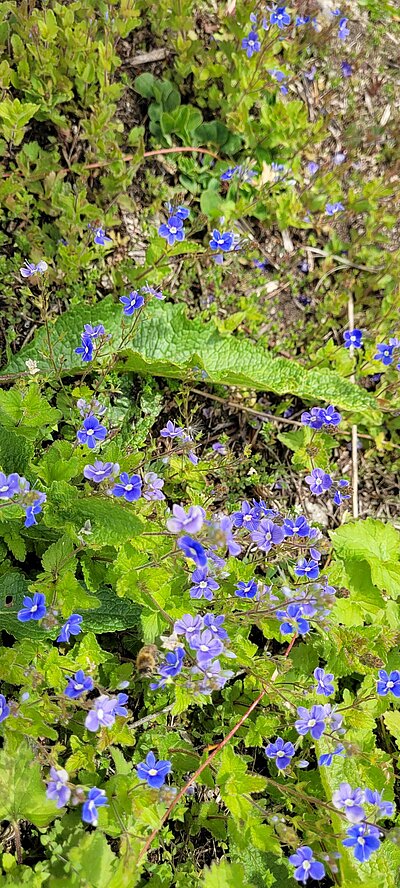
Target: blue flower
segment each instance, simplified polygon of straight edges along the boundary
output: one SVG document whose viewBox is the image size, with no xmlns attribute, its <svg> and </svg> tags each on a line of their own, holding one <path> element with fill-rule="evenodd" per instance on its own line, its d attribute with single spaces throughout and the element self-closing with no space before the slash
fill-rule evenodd
<svg viewBox="0 0 400 888">
<path fill-rule="evenodd" d="M 185 232 L 182 218 L 178 215 L 171 215 L 166 223 L 161 224 L 158 230 L 158 234 L 162 237 L 166 239 L 169 246 L 171 246 L 176 242 L 174 241 L 181 242 L 185 239 Z"/>
<path fill-rule="evenodd" d="M 147 284 L 142 287 L 141 288 L 141 292 L 147 295 L 150 295 L 160 300 L 164 300 L 164 296 L 162 290 L 158 289 L 158 290 L 153 287 Z"/>
<path fill-rule="evenodd" d="M 125 705 L 128 701 L 128 695 L 124 693 L 118 693 L 117 698 L 112 698 L 114 706 L 113 710 L 114 716 L 127 717 L 128 715 L 128 710 Z"/>
<path fill-rule="evenodd" d="M 393 363 L 394 346 L 386 343 L 382 343 L 377 345 L 377 352 L 374 356 L 374 360 L 378 360 L 382 362 L 386 366 L 387 366 Z"/>
<path fill-rule="evenodd" d="M 282 634 L 287 635 L 295 633 L 295 634 L 304 635 L 310 631 L 310 626 L 308 621 L 304 619 L 302 607 L 293 603 L 288 605 L 286 611 L 276 611 L 276 617 L 284 620 L 279 627 Z"/>
<path fill-rule="evenodd" d="M 290 742 L 286 742 L 280 737 L 273 743 L 269 743 L 265 750 L 266 757 L 274 759 L 278 770 L 284 770 L 291 762 L 291 760 L 295 753 L 294 745 Z"/>
<path fill-rule="evenodd" d="M 228 634 L 222 625 L 226 619 L 223 615 L 215 616 L 209 613 L 204 616 L 204 627 L 209 629 L 216 637 L 223 640 L 228 638 Z"/>
<path fill-rule="evenodd" d="M 332 486 L 332 478 L 320 468 L 314 468 L 310 475 L 305 478 L 306 483 L 309 485 L 311 493 L 315 495 L 321 495 Z"/>
<path fill-rule="evenodd" d="M 286 27 L 291 23 L 290 14 L 286 13 L 286 9 L 285 5 L 280 7 L 276 7 L 272 12 L 270 16 L 270 20 L 271 24 L 275 24 L 281 29 Z"/>
<path fill-rule="evenodd" d="M 324 878 L 325 874 L 325 869 L 322 863 L 315 860 L 312 850 L 309 846 L 301 846 L 294 854 L 289 857 L 289 862 L 295 867 L 294 876 L 296 880 L 305 884 L 309 878 L 317 880 Z"/>
<path fill-rule="evenodd" d="M 0 693 L 0 723 L 4 721 L 9 715 L 10 713 L 10 708 L 8 704 L 4 695 Z"/>
<path fill-rule="evenodd" d="M 287 518 L 284 520 L 283 527 L 286 536 L 292 536 L 296 535 L 302 537 L 307 537 L 310 532 L 310 527 L 305 517 L 301 515 L 294 520 Z"/>
<path fill-rule="evenodd" d="M 203 627 L 203 618 L 199 615 L 192 616 L 191 614 L 184 614 L 181 618 L 175 621 L 173 629 L 175 635 L 184 634 L 187 640 L 189 640 L 192 634 L 199 633 Z"/>
<path fill-rule="evenodd" d="M 20 268 L 20 273 L 22 277 L 27 278 L 32 276 L 38 273 L 43 274 L 48 268 L 47 263 L 42 259 L 37 265 L 30 263 L 26 261 L 24 266 Z"/>
<path fill-rule="evenodd" d="M 69 617 L 61 628 L 60 633 L 56 640 L 57 642 L 61 642 L 68 643 L 71 635 L 77 636 L 82 631 L 81 626 L 82 620 L 82 616 L 74 613 Z"/>
<path fill-rule="evenodd" d="M 82 344 L 74 350 L 77 355 L 81 355 L 83 362 L 88 362 L 92 361 L 93 357 L 93 344 L 92 340 L 89 335 L 83 334 L 81 340 Z"/>
<path fill-rule="evenodd" d="M 326 205 L 325 210 L 328 216 L 332 216 L 341 211 L 344 211 L 344 207 L 343 203 L 339 202 L 335 202 L 331 203 L 328 202 Z"/>
<path fill-rule="evenodd" d="M 164 485 L 164 480 L 157 476 L 156 472 L 148 472 L 144 475 L 144 479 L 146 486 L 143 495 L 146 500 L 151 501 L 159 501 L 165 499 L 162 489 Z"/>
<path fill-rule="evenodd" d="M 278 69 L 268 69 L 268 73 L 279 83 L 283 82 L 286 78 L 288 76 Z M 271 166 L 274 171 L 281 172 L 285 170 L 285 165 L 283 164 L 272 163 Z"/>
<path fill-rule="evenodd" d="M 36 496 L 33 502 L 24 505 L 25 511 L 25 519 L 24 526 L 28 528 L 32 526 L 37 523 L 35 517 L 38 514 L 42 512 L 42 504 L 47 500 L 46 494 L 36 491 L 32 491 Z"/>
<path fill-rule="evenodd" d="M 260 520 L 259 510 L 255 507 L 251 507 L 247 501 L 242 501 L 240 511 L 234 512 L 232 515 L 233 525 L 237 528 L 243 527 L 251 531 L 257 530 Z"/>
<path fill-rule="evenodd" d="M 296 19 L 296 23 L 295 21 L 296 26 L 301 26 L 306 24 L 309 23 L 310 19 L 310 16 L 306 15 L 307 16 L 297 16 Z"/>
<path fill-rule="evenodd" d="M 252 579 L 246 582 L 244 581 L 239 581 L 236 585 L 235 590 L 235 594 L 237 597 L 244 598 L 252 599 L 256 596 L 257 592 L 257 583 L 255 579 Z"/>
<path fill-rule="evenodd" d="M 131 316 L 137 310 L 141 308 L 144 304 L 144 298 L 138 291 L 134 290 L 130 292 L 129 296 L 124 296 L 120 297 L 119 301 L 124 305 L 123 313 L 127 316 Z"/>
<path fill-rule="evenodd" d="M 90 324 L 84 324 L 84 334 L 88 336 L 92 339 L 96 339 L 105 334 L 105 330 L 104 325 L 100 324 L 95 325 L 94 327 Z"/>
<path fill-rule="evenodd" d="M 344 341 L 344 347 L 349 349 L 352 345 L 355 348 L 361 348 L 363 343 L 362 342 L 362 338 L 363 334 L 360 329 L 355 329 L 351 331 L 345 331 L 343 335 Z"/>
<path fill-rule="evenodd" d="M 350 77 L 352 74 L 352 66 L 347 61 L 343 61 L 341 64 L 342 73 L 344 77 Z"/>
<path fill-rule="evenodd" d="M 231 181 L 231 180 L 240 169 L 240 166 L 234 166 L 236 167 L 231 167 L 226 170 L 222 173 L 220 177 L 221 181 Z M 242 41 L 242 46 L 243 46 L 243 42 Z"/>
<path fill-rule="evenodd" d="M 334 678 L 333 674 L 325 673 L 324 669 L 317 667 L 314 671 L 314 676 L 317 681 L 317 685 L 315 689 L 317 694 L 324 695 L 328 697 L 335 693 L 334 686 L 332 682 Z"/>
<path fill-rule="evenodd" d="M 206 629 L 199 633 L 191 636 L 189 642 L 191 649 L 196 651 L 197 660 L 199 665 L 203 665 L 219 655 L 223 651 L 224 647 L 223 643 L 210 629 Z"/>
<path fill-rule="evenodd" d="M 195 599 L 199 599 L 203 598 L 210 601 L 214 598 L 213 593 L 220 588 L 217 582 L 213 578 L 208 576 L 206 568 L 197 568 L 192 574 L 191 581 L 193 584 L 189 593 L 191 598 Z"/>
<path fill-rule="evenodd" d="M 137 769 L 137 775 L 139 779 L 146 780 L 150 787 L 158 789 L 164 785 L 166 776 L 171 772 L 172 765 L 170 761 L 166 760 L 157 761 L 153 752 L 152 751 L 148 753 L 145 761 L 138 764 Z"/>
<path fill-rule="evenodd" d="M 51 766 L 50 773 L 50 779 L 47 784 L 46 797 L 55 802 L 58 809 L 64 807 L 68 802 L 71 795 L 71 791 L 67 784 L 69 779 L 67 771 L 63 769 L 57 769 Z"/>
<path fill-rule="evenodd" d="M 380 817 L 391 817 L 394 815 L 395 807 L 393 803 L 382 799 L 382 793 L 376 790 L 365 789 L 364 794 L 364 800 L 368 803 L 378 808 L 380 813 Z"/>
<path fill-rule="evenodd" d="M 111 727 L 115 721 L 115 699 L 111 698 L 107 695 L 100 695 L 94 702 L 93 708 L 88 713 L 85 720 L 85 726 L 90 732 L 95 732 L 101 727 Z"/>
<path fill-rule="evenodd" d="M 262 518 L 256 531 L 251 534 L 252 540 L 257 544 L 258 548 L 265 552 L 269 552 L 272 546 L 280 544 L 285 539 L 285 532 L 283 528 L 277 525 L 269 518 Z"/>
<path fill-rule="evenodd" d="M 98 419 L 91 413 L 83 422 L 83 428 L 77 432 L 77 439 L 82 444 L 86 444 L 91 449 L 95 448 L 97 441 L 103 441 L 107 434 L 107 429 L 99 423 Z"/>
<path fill-rule="evenodd" d="M 27 622 L 31 620 L 40 620 L 44 618 L 47 612 L 45 595 L 42 593 L 35 593 L 32 598 L 28 596 L 23 598 L 23 608 L 17 613 L 17 619 L 22 622 Z"/>
<path fill-rule="evenodd" d="M 299 735 L 303 736 L 310 733 L 313 739 L 319 740 L 325 729 L 325 714 L 324 707 L 318 704 L 313 706 L 308 710 L 304 707 L 301 706 L 297 708 L 297 711 L 299 718 L 295 723 L 296 730 Z"/>
<path fill-rule="evenodd" d="M 185 432 L 181 427 L 177 426 L 170 420 L 168 420 L 165 427 L 160 431 L 160 436 L 165 438 L 169 437 L 173 439 L 174 437 L 181 438 L 185 437 Z"/>
<path fill-rule="evenodd" d="M 294 569 L 295 576 L 304 576 L 310 579 L 316 579 L 319 575 L 320 570 L 318 564 L 315 560 L 311 559 L 308 561 L 304 557 L 299 559 Z"/>
<path fill-rule="evenodd" d="M 244 37 L 241 44 L 242 48 L 246 50 L 246 54 L 248 58 L 252 58 L 253 54 L 260 51 L 261 45 L 257 32 L 251 30 L 247 37 Z"/>
<path fill-rule="evenodd" d="M 313 176 L 314 175 L 315 175 L 319 168 L 319 164 L 315 162 L 311 161 L 312 162 L 309 162 L 307 167 L 309 175 Z"/>
<path fill-rule="evenodd" d="M 19 492 L 19 474 L 13 473 L 7 476 L 2 472 L 0 472 L 0 499 L 7 499 L 12 498 L 15 494 Z"/>
<path fill-rule="evenodd" d="M 390 691 L 396 698 L 400 698 L 400 671 L 397 670 L 391 671 L 389 675 L 386 670 L 380 670 L 378 674 L 379 676 L 377 683 L 377 692 L 379 696 L 386 696 Z"/>
<path fill-rule="evenodd" d="M 199 542 L 186 535 L 177 540 L 177 545 L 182 551 L 186 558 L 193 560 L 197 566 L 201 568 L 207 566 L 207 557 L 203 547 Z"/>
<path fill-rule="evenodd" d="M 98 808 L 108 806 L 108 800 L 104 790 L 94 787 L 89 790 L 86 800 L 83 805 L 82 810 L 82 821 L 93 826 L 97 826 L 98 818 Z"/>
<path fill-rule="evenodd" d="M 347 838 L 341 842 L 346 847 L 352 847 L 354 852 L 354 857 L 361 863 L 368 861 L 374 851 L 378 850 L 380 843 L 380 833 L 377 827 L 364 824 L 361 824 L 350 827 L 347 831 Z"/>
<path fill-rule="evenodd" d="M 353 789 L 348 782 L 342 782 L 337 790 L 333 793 L 332 802 L 335 808 L 343 811 L 347 819 L 352 823 L 357 823 L 365 818 L 365 812 L 361 805 L 363 801 L 363 791 L 360 787 Z"/>
<path fill-rule="evenodd" d="M 344 17 L 340 19 L 339 23 L 338 38 L 344 40 L 349 36 L 350 32 L 348 28 L 346 27 L 348 19 Z"/>
<path fill-rule="evenodd" d="M 320 755 L 318 762 L 318 766 L 331 766 L 333 759 L 336 755 L 340 755 L 345 753 L 344 745 L 340 744 L 331 752 Z"/>
<path fill-rule="evenodd" d="M 101 227 L 94 229 L 94 243 L 98 245 L 105 245 L 109 243 L 112 243 L 112 239 L 108 237 L 105 234 L 105 232 Z"/>
<path fill-rule="evenodd" d="M 76 672 L 74 677 L 69 677 L 67 686 L 64 691 L 65 696 L 71 699 L 76 699 L 84 693 L 93 689 L 93 681 L 90 677 L 85 675 L 82 669 L 81 669 Z"/>
<path fill-rule="evenodd" d="M 210 248 L 214 251 L 220 250 L 224 252 L 232 249 L 234 242 L 234 233 L 230 231 L 223 233 L 216 229 L 214 229 L 212 233 L 212 237 L 209 243 Z"/>
<path fill-rule="evenodd" d="M 105 463 L 96 459 L 93 465 L 85 465 L 83 472 L 85 478 L 96 483 L 100 483 L 107 478 L 119 471 L 119 465 L 109 462 Z"/>
<path fill-rule="evenodd" d="M 336 426 L 340 423 L 342 418 L 340 412 L 336 411 L 332 404 L 326 408 L 321 408 L 321 416 L 323 425 L 331 426 Z"/>
<path fill-rule="evenodd" d="M 142 482 L 140 476 L 136 474 L 130 475 L 126 472 L 120 473 L 120 481 L 116 483 L 112 490 L 112 495 L 118 497 L 123 497 L 128 502 L 132 502 L 138 500 L 141 495 Z"/>
<path fill-rule="evenodd" d="M 318 430 L 322 428 L 323 422 L 323 417 L 321 408 L 316 407 L 312 407 L 310 411 L 304 411 L 301 415 L 301 423 L 313 429 Z"/>
<path fill-rule="evenodd" d="M 166 205 L 166 207 L 170 215 L 176 216 L 183 221 L 184 221 L 188 218 L 190 214 L 190 209 L 180 205 L 175 208 L 169 201 Z"/>
<path fill-rule="evenodd" d="M 204 509 L 200 506 L 190 506 L 187 512 L 181 506 L 174 504 L 172 508 L 173 514 L 174 517 L 168 518 L 166 524 L 171 533 L 180 533 L 184 531 L 190 534 L 198 533 L 202 528 L 205 515 Z"/>
<path fill-rule="evenodd" d="M 178 645 L 174 650 L 167 653 L 165 659 L 161 664 L 159 668 L 159 673 L 161 677 L 161 681 L 150 684 L 150 688 L 153 690 L 164 687 L 167 681 L 177 676 L 182 671 L 184 658 L 186 653 L 184 648 Z M 188 634 L 187 638 L 192 637 L 187 629 Z"/>
</svg>

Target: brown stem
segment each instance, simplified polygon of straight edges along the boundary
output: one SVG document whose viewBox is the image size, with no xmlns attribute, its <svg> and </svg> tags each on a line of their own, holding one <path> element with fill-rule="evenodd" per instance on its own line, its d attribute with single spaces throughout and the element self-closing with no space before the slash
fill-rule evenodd
<svg viewBox="0 0 400 888">
<path fill-rule="evenodd" d="M 22 853 L 21 836 L 18 821 L 13 821 L 12 825 L 14 832 L 14 839 L 17 862 L 20 866 L 22 863 Z"/>
</svg>

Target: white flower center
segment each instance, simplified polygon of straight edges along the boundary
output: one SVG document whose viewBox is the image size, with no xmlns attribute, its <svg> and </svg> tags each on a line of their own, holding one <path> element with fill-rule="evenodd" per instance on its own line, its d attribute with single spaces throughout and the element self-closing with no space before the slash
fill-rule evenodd
<svg viewBox="0 0 400 888">
<path fill-rule="evenodd" d="M 394 686 L 394 682 L 393 681 L 389 681 L 388 680 L 387 685 L 388 688 L 392 688 Z"/>
<path fill-rule="evenodd" d="M 210 649 L 209 648 L 208 646 L 203 644 L 203 645 L 200 646 L 200 650 L 204 652 L 206 652 Z"/>
<path fill-rule="evenodd" d="M 353 807 L 354 805 L 354 800 L 350 798 L 348 798 L 344 800 L 344 803 L 346 807 Z"/>
<path fill-rule="evenodd" d="M 98 708 L 98 719 L 100 720 L 102 719 L 104 714 L 104 710 L 100 708 L 99 710 Z"/>
<path fill-rule="evenodd" d="M 87 429 L 87 435 L 90 436 L 94 434 L 94 430 L 92 429 Z"/>
<path fill-rule="evenodd" d="M 6 485 L 0 488 L 0 492 L 6 492 L 8 489 L 8 485 Z"/>
<path fill-rule="evenodd" d="M 127 491 L 131 491 L 133 489 L 133 485 L 132 484 L 128 484 L 125 486 L 125 490 Z"/>
<path fill-rule="evenodd" d="M 310 719 L 307 724 L 308 727 L 314 727 L 316 723 L 316 720 L 314 719 Z"/>
<path fill-rule="evenodd" d="M 357 841 L 362 847 L 365 843 L 365 840 L 362 836 L 358 837 Z"/>
<path fill-rule="evenodd" d="M 31 611 L 32 613 L 37 611 L 38 607 L 37 605 L 33 605 L 31 609 Z"/>
<path fill-rule="evenodd" d="M 303 868 L 307 873 L 310 868 L 311 868 L 311 864 L 310 861 L 306 860 L 303 863 Z"/>
<path fill-rule="evenodd" d="M 285 754 L 283 750 L 281 750 L 277 752 L 277 757 L 279 757 L 280 758 L 285 756 Z"/>
<path fill-rule="evenodd" d="M 203 589 L 207 587 L 207 582 L 205 581 L 201 581 L 199 584 L 199 588 Z"/>
<path fill-rule="evenodd" d="M 83 684 L 77 683 L 75 685 L 75 690 L 80 690 L 84 688 Z"/>
<path fill-rule="evenodd" d="M 59 791 L 63 788 L 64 784 L 63 785 L 62 781 L 57 781 L 56 786 L 56 790 Z"/>
<path fill-rule="evenodd" d="M 170 233 L 173 234 L 175 234 L 177 230 L 176 227 L 171 227 L 170 229 Z"/>
<path fill-rule="evenodd" d="M 149 776 L 156 776 L 157 774 L 157 769 L 153 768 L 149 770 Z"/>
</svg>

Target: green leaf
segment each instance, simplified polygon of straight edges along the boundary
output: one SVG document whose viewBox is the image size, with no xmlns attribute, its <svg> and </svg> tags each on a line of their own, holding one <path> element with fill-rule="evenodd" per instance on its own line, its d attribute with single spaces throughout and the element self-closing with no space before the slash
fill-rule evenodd
<svg viewBox="0 0 400 888">
<path fill-rule="evenodd" d="M 16 821 L 26 820 L 38 827 L 42 828 L 48 825 L 58 814 L 55 803 L 46 798 L 45 786 L 42 780 L 39 764 L 35 762 L 34 754 L 25 741 L 18 736 L 8 737 L 5 746 L 0 753 L 0 820 Z"/>
<path fill-rule="evenodd" d="M 396 710 L 389 710 L 383 714 L 383 718 L 386 726 L 390 732 L 394 737 L 396 741 L 397 746 L 400 750 L 400 711 Z"/>
<path fill-rule="evenodd" d="M 129 504 L 124 504 L 112 498 L 95 495 L 77 498 L 76 489 L 63 482 L 54 482 L 49 488 L 45 514 L 45 524 L 50 527 L 69 528 L 78 533 L 89 520 L 91 526 L 87 528 L 85 539 L 92 545 L 119 545 L 130 539 L 139 535 L 143 527 L 143 523 Z"/>
<path fill-rule="evenodd" d="M 142 97 L 147 98 L 152 98 L 153 96 L 154 85 L 156 78 L 151 73 L 147 72 L 136 77 L 134 81 L 134 87 L 135 91 L 139 93 Z"/>
<path fill-rule="evenodd" d="M 379 412 L 372 394 L 343 379 L 336 372 L 324 368 L 307 370 L 294 360 L 273 356 L 262 347 L 251 342 L 230 336 L 221 336 L 213 323 L 204 324 L 200 319 L 189 320 L 182 305 L 152 303 L 147 309 L 129 348 L 124 349 L 125 359 L 121 369 L 135 372 L 177 378 L 186 378 L 192 368 L 205 369 L 210 382 L 253 388 L 260 391 L 272 391 L 280 395 L 291 393 L 305 399 L 320 400 L 334 403 L 339 407 L 364 416 L 370 422 L 379 419 Z M 119 349 L 122 338 L 120 309 L 111 297 L 107 297 L 94 307 L 83 305 L 75 307 L 57 318 L 50 332 L 54 359 L 66 374 L 82 369 L 74 350 L 85 323 L 103 323 L 108 333 L 112 335 L 112 348 Z M 42 328 L 30 343 L 12 358 L 4 372 L 16 372 L 24 368 L 26 359 L 34 358 L 42 371 L 51 375 L 52 366 L 47 357 L 46 334 Z"/>
<path fill-rule="evenodd" d="M 18 622 L 17 613 L 22 607 L 22 603 L 23 597 L 30 594 L 28 588 L 28 582 L 22 574 L 16 571 L 13 571 L 4 576 L 0 577 L 0 630 L 4 630 L 18 640 L 25 638 L 35 640 L 42 640 L 50 633 L 46 633 L 38 622 L 32 621 L 25 623 Z"/>
<path fill-rule="evenodd" d="M 231 863 L 223 859 L 221 861 L 213 863 L 210 869 L 205 869 L 203 879 L 201 884 L 206 888 L 239 888 L 254 888 L 254 883 L 248 881 L 245 876 L 244 867 L 239 863 Z"/>
<path fill-rule="evenodd" d="M 118 598 L 109 588 L 105 588 L 96 591 L 96 597 L 100 602 L 100 606 L 96 608 L 84 611 L 84 630 L 88 629 L 98 634 L 100 633 L 122 631 L 129 628 L 138 628 L 140 637 L 141 624 L 140 620 L 141 608 L 127 599 Z"/>
<path fill-rule="evenodd" d="M 336 551 L 340 557 L 370 561 L 371 556 L 380 561 L 395 561 L 400 553 L 400 533 L 390 524 L 386 524 L 379 520 L 370 517 L 363 521 L 352 522 L 344 525 L 332 532 L 331 536 Z"/>
<path fill-rule="evenodd" d="M 31 442 L 20 436 L 13 430 L 0 427 L 0 464 L 3 471 L 7 474 L 14 472 L 23 475 L 26 471 L 29 462 L 33 454 L 33 447 Z"/>
<path fill-rule="evenodd" d="M 61 417 L 61 412 L 49 405 L 47 400 L 41 393 L 38 385 L 34 382 L 27 390 L 21 391 L 15 388 L 5 391 L 0 391 L 0 422 L 6 429 L 13 429 L 15 433 L 34 440 L 37 436 L 43 432 L 43 427 L 48 426 L 54 427 Z"/>
<path fill-rule="evenodd" d="M 113 873 L 114 865 L 117 860 L 108 843 L 105 836 L 100 831 L 96 831 L 85 835 L 78 845 L 71 849 L 68 854 L 69 859 L 73 865 L 75 871 L 78 871 L 81 879 L 80 884 L 84 884 L 96 886 L 96 888 L 108 888 L 109 883 Z"/>
</svg>

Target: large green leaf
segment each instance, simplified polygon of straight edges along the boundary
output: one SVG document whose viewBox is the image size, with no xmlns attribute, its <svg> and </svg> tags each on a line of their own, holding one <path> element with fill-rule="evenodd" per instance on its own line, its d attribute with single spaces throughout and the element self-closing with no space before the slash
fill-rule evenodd
<svg viewBox="0 0 400 888">
<path fill-rule="evenodd" d="M 125 598 L 120 598 L 108 588 L 104 588 L 96 591 L 96 596 L 100 601 L 100 606 L 94 609 L 86 610 L 84 614 L 84 629 L 98 633 L 122 631 L 129 628 L 139 627 L 141 632 L 141 623 L 140 619 L 141 609 L 138 605 Z"/>
<path fill-rule="evenodd" d="M 295 394 L 302 398 L 332 402 L 339 407 L 365 416 L 375 422 L 379 415 L 373 395 L 343 379 L 334 371 L 326 369 L 307 370 L 294 360 L 273 356 L 262 347 L 249 341 L 219 334 L 213 323 L 205 324 L 199 319 L 191 320 L 187 318 L 184 306 L 152 302 L 131 341 L 123 326 L 121 309 L 110 296 L 93 306 L 78 306 L 61 315 L 55 322 L 51 330 L 53 360 L 64 374 L 82 371 L 82 364 L 75 353 L 85 323 L 103 323 L 108 333 L 112 335 L 111 347 L 118 350 L 125 336 L 121 359 L 122 369 L 140 373 L 179 378 L 187 377 L 194 368 L 205 371 L 210 382 L 251 387 L 258 390 L 268 390 L 282 395 L 288 393 Z M 51 375 L 54 365 L 50 362 L 45 331 L 41 328 L 31 343 L 14 356 L 4 372 L 24 371 L 26 359 L 34 359 L 42 371 Z"/>
<path fill-rule="evenodd" d="M 90 496 L 76 497 L 76 489 L 64 482 L 54 482 L 50 485 L 44 520 L 47 526 L 66 529 L 79 533 L 83 528 L 89 545 L 119 545 L 139 535 L 143 527 L 141 519 L 135 514 L 134 505 L 121 502 L 115 499 L 96 495 Z M 85 528 L 86 522 L 90 522 L 90 527 Z"/>
<path fill-rule="evenodd" d="M 364 587 L 372 582 L 379 590 L 387 592 L 393 598 L 397 598 L 400 593 L 400 533 L 391 525 L 370 517 L 363 521 L 352 522 L 342 526 L 330 534 L 336 552 L 345 562 L 348 573 L 354 575 L 354 568 L 359 569 L 364 564 L 364 570 L 361 570 L 361 577 Z"/>
<path fill-rule="evenodd" d="M 203 888 L 238 888 L 239 885 L 242 888 L 254 888 L 254 883 L 249 882 L 245 877 L 245 872 L 241 863 L 231 863 L 224 859 L 220 861 L 213 862 L 210 869 L 205 869 L 202 882 Z"/>
<path fill-rule="evenodd" d="M 42 780 L 39 764 L 34 761 L 34 754 L 26 742 L 15 736 L 8 739 L 0 754 L 0 820 L 16 821 L 26 820 L 32 823 L 37 827 L 46 827 L 57 814 L 55 803 L 46 799 L 45 786 Z"/>
</svg>

